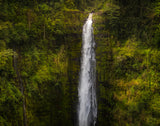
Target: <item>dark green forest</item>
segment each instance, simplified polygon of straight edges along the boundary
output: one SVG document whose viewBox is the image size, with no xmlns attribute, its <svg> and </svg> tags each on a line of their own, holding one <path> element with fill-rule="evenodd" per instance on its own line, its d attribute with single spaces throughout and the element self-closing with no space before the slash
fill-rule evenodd
<svg viewBox="0 0 160 126">
<path fill-rule="evenodd" d="M 78 83 L 80 67 L 82 38 L 82 28 L 90 12 L 94 12 L 93 17 L 94 36 L 96 44 L 96 71 L 98 111 L 97 126 L 160 126 L 160 0 L 0 0 L 0 126 L 77 126 Z"/>
</svg>

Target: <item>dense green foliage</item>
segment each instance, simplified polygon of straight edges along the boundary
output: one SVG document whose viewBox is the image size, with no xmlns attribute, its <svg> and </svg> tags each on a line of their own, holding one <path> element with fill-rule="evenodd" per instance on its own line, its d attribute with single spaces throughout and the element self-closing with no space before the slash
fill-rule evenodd
<svg viewBox="0 0 160 126">
<path fill-rule="evenodd" d="M 160 87 L 160 78 L 159 80 L 160 71 L 159 62 L 160 64 L 159 55 L 160 57 L 159 42 L 160 42 L 159 37 L 160 33 L 159 24 L 160 26 L 159 19 L 160 19 L 159 12 L 160 10 L 159 1 L 130 0 L 128 1 L 112 1 L 112 3 L 106 2 L 98 14 L 96 14 L 94 18 L 95 22 L 94 24 L 97 47 L 97 62 L 98 80 L 99 94 L 98 98 L 99 102 L 99 125 L 104 126 L 104 125 L 133 126 L 137 125 L 140 126 L 156 126 L 160 125 L 160 108 L 159 103 L 160 93 L 159 95 Z"/>
<path fill-rule="evenodd" d="M 97 75 L 97 85 L 98 115 L 97 124 L 100 126 L 133 126 L 137 125 L 152 126 L 156 126 L 160 125 L 160 64 L 160 10 L 160 1 L 156 0 L 65 0 L 33 0 L 0 0 L 0 91 L 0 126 L 74 126 L 77 122 L 77 104 L 78 100 L 77 91 L 80 63 L 82 35 L 82 27 L 89 12 L 94 11 L 94 31 L 96 43 Z"/>
</svg>

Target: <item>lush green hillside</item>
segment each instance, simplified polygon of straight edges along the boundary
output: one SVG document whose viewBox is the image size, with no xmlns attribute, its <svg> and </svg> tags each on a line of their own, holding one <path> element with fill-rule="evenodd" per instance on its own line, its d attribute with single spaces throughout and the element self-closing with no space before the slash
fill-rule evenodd
<svg viewBox="0 0 160 126">
<path fill-rule="evenodd" d="M 160 31 L 159 26 L 159 14 L 160 8 L 158 1 L 141 1 L 139 4 L 139 1 L 116 1 L 111 3 L 107 2 L 103 5 L 102 9 L 97 12 L 94 17 L 95 37 L 97 44 L 97 62 L 98 93 L 99 109 L 98 124 L 101 126 L 107 125 L 126 126 L 136 126 L 134 125 L 142 126 L 156 126 L 160 125 L 160 108 L 159 104 L 160 78 L 159 80 L 160 70 L 159 64 L 160 62 L 159 57 L 160 52 L 159 47 L 159 35 Z"/>
<path fill-rule="evenodd" d="M 94 30 L 96 45 L 97 73 L 97 84 L 98 114 L 97 125 L 101 126 L 105 126 L 109 125 L 114 126 L 142 126 L 156 126 L 160 125 L 160 81 L 159 77 L 160 73 L 160 22 L 160 1 L 152 0 L 90 0 L 74 0 L 34 1 L 28 0 L 24 1 L 8 0 L 1 0 L 0 3 L 0 126 L 75 126 L 77 123 L 77 101 L 78 99 L 77 90 L 79 74 L 81 52 L 82 32 L 82 27 L 88 15 L 88 13 L 94 11 Z"/>
</svg>

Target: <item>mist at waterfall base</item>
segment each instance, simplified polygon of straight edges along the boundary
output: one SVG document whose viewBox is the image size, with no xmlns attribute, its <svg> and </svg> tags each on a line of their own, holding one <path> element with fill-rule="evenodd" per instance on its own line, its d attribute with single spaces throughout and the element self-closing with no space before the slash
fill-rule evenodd
<svg viewBox="0 0 160 126">
<path fill-rule="evenodd" d="M 81 66 L 79 82 L 78 93 L 79 98 L 78 113 L 78 122 L 79 126 L 95 126 L 97 117 L 97 109 L 96 90 L 96 65 L 95 52 L 94 47 L 95 49 L 95 43 L 93 34 L 92 19 L 92 13 L 90 13 L 88 18 L 83 27 L 82 40 L 83 38 L 82 49 Z"/>
</svg>

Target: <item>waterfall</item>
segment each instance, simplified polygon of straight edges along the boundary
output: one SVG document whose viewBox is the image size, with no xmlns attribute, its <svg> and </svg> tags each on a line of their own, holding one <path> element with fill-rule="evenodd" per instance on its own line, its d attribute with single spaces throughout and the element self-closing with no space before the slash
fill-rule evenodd
<svg viewBox="0 0 160 126">
<path fill-rule="evenodd" d="M 94 46 L 95 48 L 95 43 L 93 34 L 92 19 L 92 13 L 90 13 L 88 18 L 86 22 L 83 27 L 83 32 L 82 37 L 83 41 L 82 48 L 81 67 L 79 83 L 78 92 L 79 99 L 78 114 L 78 118 L 79 126 L 95 126 L 97 115 L 97 109 L 96 90 L 96 64 L 95 53 Z"/>
</svg>

